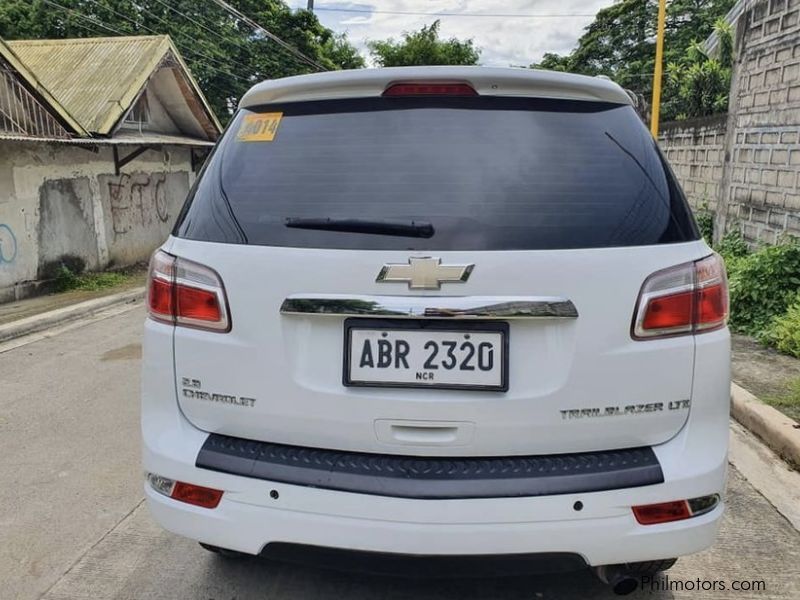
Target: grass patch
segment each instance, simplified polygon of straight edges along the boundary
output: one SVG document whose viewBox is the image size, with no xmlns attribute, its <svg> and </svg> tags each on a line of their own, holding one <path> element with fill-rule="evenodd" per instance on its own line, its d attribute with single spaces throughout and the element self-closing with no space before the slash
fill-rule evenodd
<svg viewBox="0 0 800 600">
<path fill-rule="evenodd" d="M 796 421 L 800 422 L 800 378 L 796 378 L 788 383 L 786 391 L 779 395 L 763 397 L 762 400 Z"/>
<path fill-rule="evenodd" d="M 117 272 L 89 272 L 77 274 L 68 268 L 62 265 L 55 279 L 55 286 L 57 291 L 62 292 L 75 290 L 96 291 L 112 288 L 126 283 L 133 277 L 130 274 Z"/>
</svg>

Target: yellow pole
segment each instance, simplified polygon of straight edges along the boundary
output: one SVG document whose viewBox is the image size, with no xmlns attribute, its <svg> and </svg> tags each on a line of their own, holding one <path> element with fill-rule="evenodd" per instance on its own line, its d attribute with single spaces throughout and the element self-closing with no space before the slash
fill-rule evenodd
<svg viewBox="0 0 800 600">
<path fill-rule="evenodd" d="M 658 138 L 661 96 L 662 78 L 663 52 L 666 12 L 666 0 L 659 0 L 658 21 L 657 32 L 656 49 L 651 116 L 651 132 L 654 138 Z"/>
</svg>

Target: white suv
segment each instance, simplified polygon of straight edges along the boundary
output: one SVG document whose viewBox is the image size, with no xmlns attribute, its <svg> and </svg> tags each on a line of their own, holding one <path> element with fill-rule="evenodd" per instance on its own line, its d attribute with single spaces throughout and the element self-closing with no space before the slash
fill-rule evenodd
<svg viewBox="0 0 800 600">
<path fill-rule="evenodd" d="M 583 566 L 624 565 L 601 573 L 649 572 L 666 567 L 672 558 L 704 549 L 713 542 L 723 510 L 728 430 L 729 360 L 726 277 L 721 259 L 703 242 L 675 178 L 622 88 L 604 79 L 522 69 L 423 67 L 332 72 L 265 82 L 251 88 L 192 190 L 172 235 L 151 260 L 143 371 L 142 424 L 146 495 L 153 515 L 165 528 L 214 548 L 257 554 L 272 549 L 319 548 L 431 557 L 504 555 L 564 559 Z"/>
</svg>

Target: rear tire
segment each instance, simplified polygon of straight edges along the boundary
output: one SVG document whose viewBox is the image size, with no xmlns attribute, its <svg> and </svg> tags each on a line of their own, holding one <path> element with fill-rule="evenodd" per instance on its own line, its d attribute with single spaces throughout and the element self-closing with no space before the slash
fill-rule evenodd
<svg viewBox="0 0 800 600">
<path fill-rule="evenodd" d="M 656 574 L 667 570 L 676 564 L 678 558 L 672 558 L 670 559 L 666 559 L 651 561 L 628 563 L 626 566 L 626 572 L 633 576 L 637 576 L 637 577 Z"/>
<path fill-rule="evenodd" d="M 199 542 L 199 545 L 206 550 L 210 552 L 218 555 L 225 558 L 230 559 L 240 559 L 249 556 L 244 553 L 219 547 L 201 542 Z"/>
</svg>

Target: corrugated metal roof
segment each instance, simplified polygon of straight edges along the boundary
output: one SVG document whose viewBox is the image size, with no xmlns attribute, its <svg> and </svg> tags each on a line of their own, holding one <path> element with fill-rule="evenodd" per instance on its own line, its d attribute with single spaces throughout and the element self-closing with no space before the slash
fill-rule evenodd
<svg viewBox="0 0 800 600">
<path fill-rule="evenodd" d="M 94 134 L 108 135 L 135 100 L 143 87 L 164 58 L 169 52 L 180 63 L 218 131 L 219 124 L 167 35 L 50 40 L 31 40 L 7 41 L 8 45 L 58 101 L 86 130 Z"/>
<path fill-rule="evenodd" d="M 136 97 L 140 88 L 155 68 L 169 47 L 167 36 L 137 36 L 129 37 L 65 39 L 61 40 L 31 40 L 7 41 L 8 45 L 49 91 L 86 130 L 94 133 L 107 134 Z"/>
<path fill-rule="evenodd" d="M 0 55 L 11 67 L 21 79 L 25 81 L 36 94 L 38 94 L 44 105 L 48 106 L 52 111 L 60 117 L 67 127 L 71 128 L 73 133 L 80 135 L 87 135 L 87 133 L 77 120 L 55 99 L 51 93 L 42 83 L 22 62 L 15 52 L 0 38 Z"/>
</svg>

